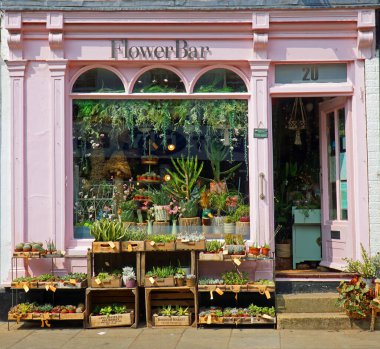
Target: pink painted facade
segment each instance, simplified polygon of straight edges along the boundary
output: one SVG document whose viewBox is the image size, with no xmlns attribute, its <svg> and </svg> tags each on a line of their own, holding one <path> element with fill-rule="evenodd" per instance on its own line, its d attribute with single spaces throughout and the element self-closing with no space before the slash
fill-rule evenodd
<svg viewBox="0 0 380 349">
<path fill-rule="evenodd" d="M 251 222 L 251 239 L 260 242 L 273 241 L 274 221 L 271 109 L 273 98 L 310 96 L 321 97 L 340 97 L 339 103 L 345 108 L 348 129 L 347 144 L 349 155 L 347 165 L 349 208 L 349 220 L 343 224 L 323 218 L 323 265 L 339 268 L 341 256 L 359 257 L 360 243 L 369 247 L 367 156 L 364 72 L 364 59 L 372 57 L 374 42 L 374 10 L 316 10 L 256 12 L 252 11 L 220 12 L 6 12 L 3 24 L 7 37 L 6 47 L 8 51 L 6 61 L 10 79 L 10 86 L 12 183 L 11 188 L 11 246 L 20 241 L 44 241 L 50 238 L 56 241 L 57 248 L 66 250 L 68 258 L 65 263 L 58 261 L 56 267 L 61 272 L 81 270 L 87 261 L 83 257 L 91 241 L 74 239 L 73 228 L 72 100 L 81 98 L 146 99 L 176 98 L 181 99 L 236 98 L 249 100 L 249 167 Z M 283 63 L 296 64 L 347 63 L 347 81 L 336 83 L 303 83 L 275 84 L 275 66 Z M 189 46 L 208 47 L 210 52 L 203 58 L 191 59 L 171 57 L 167 59 L 126 59 L 122 42 L 126 38 L 130 46 L 173 46 L 176 40 L 186 40 Z M 187 92 L 183 94 L 132 94 L 133 85 L 142 73 L 157 66 L 171 70 L 182 78 Z M 230 69 L 239 75 L 248 87 L 248 93 L 228 94 L 193 94 L 193 89 L 198 78 L 208 70 L 220 67 Z M 125 87 L 125 93 L 91 94 L 71 93 L 72 85 L 82 73 L 94 67 L 111 70 L 120 77 Z M 343 230 L 347 240 L 339 245 L 329 242 L 329 234 L 332 229 Z M 253 128 L 268 128 L 268 139 L 258 139 L 253 137 Z M 41 272 L 47 266 L 40 261 L 29 265 L 33 273 Z M 323 213 L 328 205 L 328 197 L 323 195 Z M 115 55 L 113 59 L 112 40 L 116 46 Z M 7 256 L 11 251 L 0 251 Z"/>
</svg>

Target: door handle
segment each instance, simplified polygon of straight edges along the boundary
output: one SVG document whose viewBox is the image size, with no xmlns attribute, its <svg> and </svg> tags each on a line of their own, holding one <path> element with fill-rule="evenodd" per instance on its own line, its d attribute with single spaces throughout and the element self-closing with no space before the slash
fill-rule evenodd
<svg viewBox="0 0 380 349">
<path fill-rule="evenodd" d="M 264 191 L 264 180 L 265 176 L 264 173 L 261 172 L 259 175 L 260 179 L 260 194 L 259 196 L 261 200 L 264 200 L 265 196 Z"/>
</svg>

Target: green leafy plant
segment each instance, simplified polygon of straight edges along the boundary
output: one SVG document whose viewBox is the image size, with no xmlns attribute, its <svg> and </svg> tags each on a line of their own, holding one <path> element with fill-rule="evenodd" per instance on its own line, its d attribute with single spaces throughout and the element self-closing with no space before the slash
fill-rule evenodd
<svg viewBox="0 0 380 349">
<path fill-rule="evenodd" d="M 228 196 L 228 192 L 222 192 L 218 193 L 216 192 L 212 192 L 214 193 L 210 193 L 209 197 L 210 207 L 214 210 L 216 211 L 216 216 L 220 216 L 225 212 L 226 208 L 226 201 Z"/>
<path fill-rule="evenodd" d="M 197 157 L 190 157 L 186 158 L 182 157 L 177 159 L 171 159 L 175 171 L 167 169 L 168 174 L 171 176 L 171 180 L 162 188 L 170 195 L 168 196 L 173 197 L 180 202 L 181 207 L 183 207 L 190 204 L 192 206 L 196 205 L 200 197 L 200 193 L 205 188 L 197 188 L 197 181 L 203 168 L 203 163 L 198 164 L 198 160 Z M 190 211 L 190 207 L 186 207 L 186 211 Z"/>
<path fill-rule="evenodd" d="M 98 305 L 94 307 L 93 312 L 94 315 L 104 315 L 109 316 L 113 314 L 120 314 L 127 313 L 128 311 L 127 307 L 123 304 L 113 303 L 115 304 L 104 305 L 102 306 Z"/>
<path fill-rule="evenodd" d="M 150 241 L 154 241 L 156 243 L 167 243 L 172 242 L 176 240 L 176 236 L 171 235 L 167 234 L 151 234 L 153 235 L 149 235 L 148 237 Z"/>
<path fill-rule="evenodd" d="M 169 197 L 167 194 L 167 193 L 164 188 L 166 186 L 162 186 L 162 188 L 161 190 L 155 189 L 150 189 L 147 193 L 146 195 L 152 200 L 152 204 L 154 205 L 163 206 L 168 206 L 171 201 L 170 195 Z"/>
<path fill-rule="evenodd" d="M 209 253 L 217 253 L 221 251 L 223 249 L 224 243 L 216 240 L 212 240 L 210 241 L 206 241 L 206 251 Z"/>
<path fill-rule="evenodd" d="M 244 239 L 242 234 L 225 234 L 224 238 L 226 246 L 227 245 L 244 245 L 245 243 Z"/>
<path fill-rule="evenodd" d="M 120 208 L 121 212 L 120 217 L 123 222 L 132 222 L 136 221 L 136 216 L 135 211 L 136 213 L 137 207 L 136 202 L 133 200 L 129 200 L 121 203 Z"/>
<path fill-rule="evenodd" d="M 363 281 L 361 277 L 357 277 L 352 278 L 350 282 L 346 282 L 342 281 L 337 289 L 339 293 L 338 299 L 336 303 L 337 306 L 343 308 L 348 316 L 352 318 L 364 318 L 368 317 L 371 311 L 370 307 L 371 301 L 374 297 L 372 290 L 370 290 L 367 284 Z"/>
<path fill-rule="evenodd" d="M 231 271 L 229 272 L 224 272 L 221 276 L 224 282 L 224 284 L 229 285 L 242 285 L 247 284 L 249 280 L 248 273 L 246 272 L 239 273 L 235 271 Z"/>
<path fill-rule="evenodd" d="M 100 220 L 96 221 L 91 225 L 90 233 L 95 239 L 95 241 L 117 241 L 122 240 L 125 233 L 125 230 L 122 223 L 105 219 Z"/>
<path fill-rule="evenodd" d="M 142 228 L 136 227 L 128 227 L 130 228 L 126 228 L 122 239 L 124 241 L 142 241 L 147 240 L 148 237 L 147 230 Z"/>
<path fill-rule="evenodd" d="M 179 316 L 185 316 L 189 315 L 189 309 L 188 307 L 184 308 L 180 306 L 176 306 L 175 311 L 176 311 L 176 315 Z"/>
<path fill-rule="evenodd" d="M 151 277 L 156 277 L 160 279 L 163 278 L 172 277 L 176 274 L 177 270 L 177 268 L 171 266 L 167 266 L 159 267 L 154 266 L 151 270 L 146 273 L 146 276 Z"/>
<path fill-rule="evenodd" d="M 159 314 L 163 316 L 171 316 L 176 315 L 177 312 L 176 309 L 172 308 L 172 306 L 170 305 L 166 306 L 165 306 L 160 309 Z"/>
<path fill-rule="evenodd" d="M 250 207 L 248 205 L 242 204 L 236 210 L 234 214 L 235 218 L 234 218 L 236 222 L 240 220 L 243 217 L 249 217 L 250 215 Z"/>
<path fill-rule="evenodd" d="M 367 252 L 364 248 L 362 244 L 360 244 L 361 250 L 362 261 L 356 260 L 351 259 L 353 258 L 342 258 L 347 264 L 345 271 L 352 273 L 356 273 L 366 278 L 374 278 L 378 276 L 380 271 L 380 255 L 378 252 L 374 257 L 370 257 Z"/>
</svg>

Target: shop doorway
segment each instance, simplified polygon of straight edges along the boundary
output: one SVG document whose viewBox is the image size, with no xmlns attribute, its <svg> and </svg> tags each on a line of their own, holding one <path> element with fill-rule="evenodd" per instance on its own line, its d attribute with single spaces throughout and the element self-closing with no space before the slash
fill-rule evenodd
<svg viewBox="0 0 380 349">
<path fill-rule="evenodd" d="M 315 98 L 274 98 L 272 104 L 274 189 L 275 223 L 277 233 L 275 237 L 276 244 L 277 270 L 304 269 L 317 269 L 322 259 L 322 225 L 321 214 L 322 194 L 320 139 L 320 104 L 327 98 Z"/>
</svg>

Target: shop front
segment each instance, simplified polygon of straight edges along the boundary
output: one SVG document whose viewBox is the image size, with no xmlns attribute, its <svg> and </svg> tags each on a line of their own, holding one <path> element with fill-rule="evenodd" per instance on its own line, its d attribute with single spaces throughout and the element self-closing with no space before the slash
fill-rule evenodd
<svg viewBox="0 0 380 349">
<path fill-rule="evenodd" d="M 268 244 L 274 252 L 276 242 L 284 242 L 279 237 L 293 240 L 293 257 L 300 256 L 298 262 L 315 261 L 324 266 L 341 269 L 343 257 L 357 258 L 360 254 L 360 243 L 369 247 L 367 156 L 365 104 L 364 61 L 373 54 L 374 10 L 335 10 L 203 12 L 58 12 L 5 12 L 2 43 L 9 77 L 9 113 L 11 142 L 9 151 L 10 209 L 8 216 L 10 233 L 2 232 L 2 261 L 10 260 L 12 251 L 20 242 L 53 240 L 57 248 L 66 252 L 65 262 L 56 260 L 56 272 L 84 271 L 87 261 L 85 257 L 92 240 L 88 229 L 98 219 L 115 217 L 127 225 L 157 233 L 172 233 L 179 225 L 191 232 L 202 232 L 210 239 L 221 239 L 233 223 L 232 233 L 241 233 L 248 244 Z M 298 235 L 293 221 L 294 209 L 311 216 L 319 209 L 316 232 L 308 229 L 309 238 Z M 19 274 L 44 272 L 48 265 L 42 261 L 33 261 L 18 267 Z M 6 269 L 2 268 L 2 283 L 9 281 L 10 262 Z M 171 207 L 160 211 L 160 206 Z"/>
</svg>

